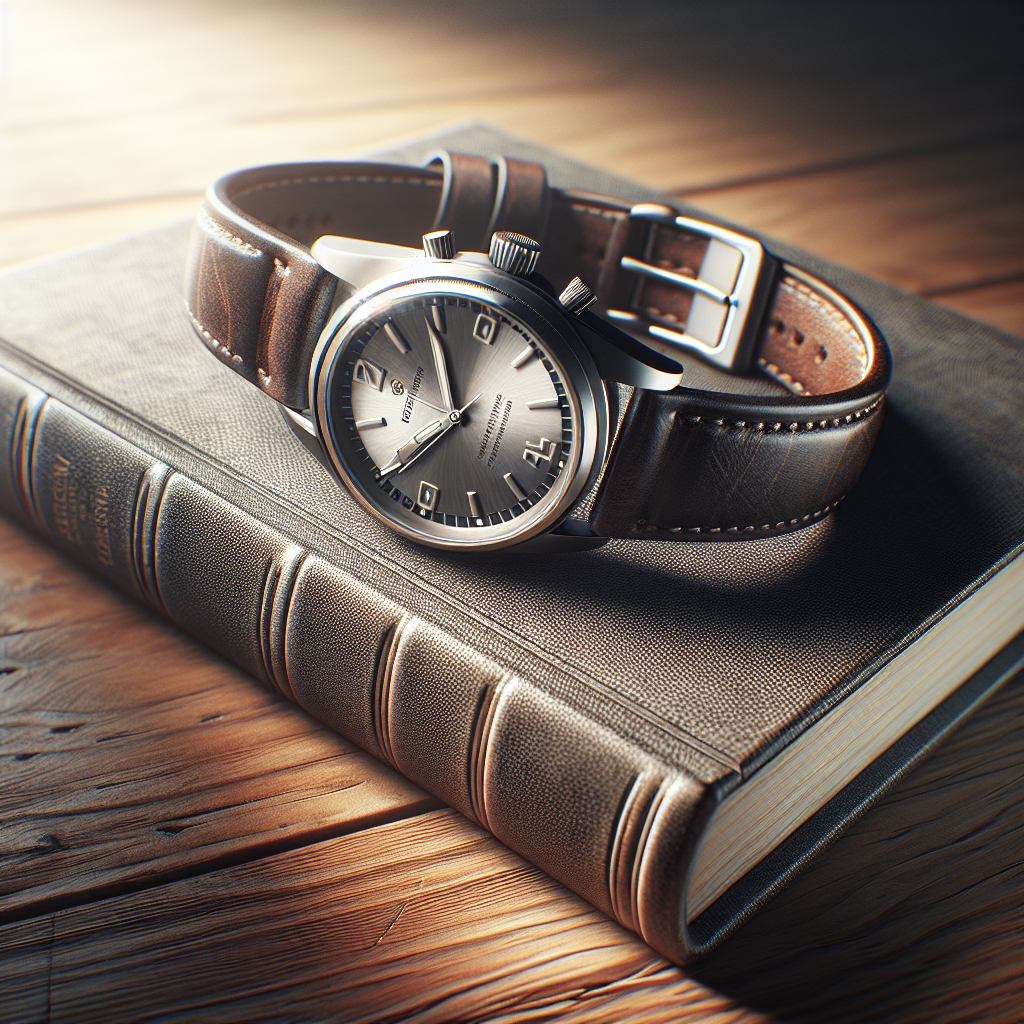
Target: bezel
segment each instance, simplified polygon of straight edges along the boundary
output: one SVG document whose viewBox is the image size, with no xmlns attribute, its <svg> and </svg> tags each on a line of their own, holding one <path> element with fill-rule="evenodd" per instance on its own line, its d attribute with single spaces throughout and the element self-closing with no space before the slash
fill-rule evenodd
<svg viewBox="0 0 1024 1024">
<path fill-rule="evenodd" d="M 448 550 L 493 551 L 518 545 L 556 529 L 585 496 L 607 454 L 609 413 L 608 395 L 591 356 L 565 313 L 544 293 L 527 282 L 478 263 L 424 259 L 412 267 L 388 275 L 355 293 L 335 312 L 322 333 L 310 366 L 311 410 L 319 441 L 333 470 L 356 500 L 377 519 L 417 543 Z M 569 461 L 543 499 L 510 520 L 484 526 L 452 526 L 416 515 L 411 509 L 391 504 L 383 489 L 367 486 L 346 460 L 337 439 L 331 401 L 334 370 L 344 363 L 347 348 L 373 322 L 381 323 L 396 303 L 438 295 L 489 305 L 523 324 L 547 353 L 562 380 L 572 412 L 575 437 L 570 449 Z"/>
</svg>

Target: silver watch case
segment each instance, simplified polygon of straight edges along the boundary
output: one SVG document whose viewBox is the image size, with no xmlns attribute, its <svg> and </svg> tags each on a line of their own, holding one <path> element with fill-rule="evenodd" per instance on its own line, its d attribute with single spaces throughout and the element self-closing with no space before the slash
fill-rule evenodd
<svg viewBox="0 0 1024 1024">
<path fill-rule="evenodd" d="M 583 531 L 552 535 L 588 493 L 607 457 L 613 409 L 617 407 L 617 386 L 606 384 L 570 316 L 551 297 L 529 283 L 474 259 L 439 260 L 422 258 L 359 289 L 337 308 L 323 331 L 311 361 L 309 377 L 311 423 L 294 414 L 287 416 L 292 427 L 371 515 L 416 543 L 447 550 L 492 551 L 515 547 L 519 550 L 570 550 L 597 546 L 604 541 Z M 469 528 L 440 524 L 385 505 L 384 492 L 373 493 L 349 470 L 332 437 L 330 427 L 329 390 L 332 368 L 340 361 L 347 345 L 370 320 L 379 319 L 397 300 L 440 292 L 483 302 L 509 313 L 534 331 L 560 371 L 573 411 L 579 442 L 572 446 L 571 460 L 547 496 L 525 515 L 501 525 Z"/>
</svg>

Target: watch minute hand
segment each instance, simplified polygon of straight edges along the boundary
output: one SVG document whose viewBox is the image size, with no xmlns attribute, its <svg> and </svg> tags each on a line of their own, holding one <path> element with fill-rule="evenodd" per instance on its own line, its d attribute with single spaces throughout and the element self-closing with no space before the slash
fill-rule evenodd
<svg viewBox="0 0 1024 1024">
<path fill-rule="evenodd" d="M 455 409 L 455 404 L 452 395 L 450 379 L 448 373 L 441 338 L 428 318 L 426 324 L 428 330 L 435 369 L 438 379 L 442 400 L 450 411 Z"/>
</svg>

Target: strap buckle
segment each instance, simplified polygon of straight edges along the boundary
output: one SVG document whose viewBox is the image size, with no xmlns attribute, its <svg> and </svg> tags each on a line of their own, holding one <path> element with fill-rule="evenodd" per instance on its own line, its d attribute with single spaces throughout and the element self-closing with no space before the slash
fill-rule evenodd
<svg viewBox="0 0 1024 1024">
<path fill-rule="evenodd" d="M 630 211 L 631 240 L 635 239 L 633 226 L 640 224 L 639 246 L 628 246 L 643 254 L 642 260 L 626 254 L 620 258 L 620 268 L 636 276 L 631 295 L 618 294 L 613 299 L 627 298 L 629 309 L 608 309 L 605 315 L 631 329 L 648 332 L 650 346 L 673 358 L 682 349 L 734 373 L 746 370 L 754 340 L 753 331 L 747 329 L 755 303 L 759 304 L 758 284 L 767 261 L 764 248 L 758 240 L 708 223 L 679 215 L 669 206 L 646 203 L 633 206 Z M 658 258 L 659 243 L 666 242 L 665 226 L 676 229 L 669 240 L 684 241 L 688 235 L 695 244 L 708 239 L 700 265 L 693 277 L 665 266 L 673 261 Z M 692 296 L 687 309 L 679 305 L 679 297 L 665 292 L 665 285 L 684 290 Z M 662 294 L 664 301 L 655 306 L 649 291 Z M 680 309 L 681 316 L 672 312 L 673 305 Z"/>
</svg>

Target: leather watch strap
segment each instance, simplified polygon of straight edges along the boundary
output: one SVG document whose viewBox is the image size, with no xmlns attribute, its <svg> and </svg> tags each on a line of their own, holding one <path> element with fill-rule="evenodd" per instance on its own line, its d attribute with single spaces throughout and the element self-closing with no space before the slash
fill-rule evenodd
<svg viewBox="0 0 1024 1024">
<path fill-rule="evenodd" d="M 281 403 L 298 410 L 308 406 L 307 371 L 317 340 L 330 315 L 337 281 L 313 260 L 309 248 L 320 235 L 335 234 L 419 246 L 422 234 L 431 228 L 444 181 L 441 171 L 392 165 L 336 163 L 282 165 L 247 170 L 226 176 L 210 186 L 193 230 L 186 273 L 186 301 L 196 330 L 218 358 Z"/>
<path fill-rule="evenodd" d="M 634 208 L 612 198 L 549 189 L 540 166 L 520 161 L 439 153 L 423 168 L 381 164 L 337 163 L 282 165 L 233 173 L 212 185 L 195 224 L 185 292 L 194 326 L 218 357 L 277 400 L 296 409 L 308 406 L 306 369 L 331 310 L 337 282 L 312 259 L 309 248 L 318 236 L 333 234 L 417 247 L 424 231 L 452 226 L 459 248 L 485 251 L 493 230 L 517 230 L 543 242 L 540 270 L 559 289 L 578 273 L 596 289 L 599 310 L 635 328 L 651 328 L 651 343 L 665 351 L 699 331 L 732 335 L 735 361 L 756 363 L 781 386 L 777 395 L 733 394 L 723 373 L 723 390 L 679 389 L 673 393 L 635 392 L 626 410 L 593 502 L 590 525 L 600 536 L 671 539 L 729 539 L 785 533 L 827 515 L 859 476 L 879 428 L 890 371 L 889 351 L 868 320 L 836 291 L 797 268 L 779 264 L 754 240 L 679 217 L 667 207 Z M 727 267 L 736 257 L 733 243 L 750 246 L 741 262 L 756 266 L 746 285 Z"/>
<path fill-rule="evenodd" d="M 591 528 L 600 536 L 688 540 L 730 540 L 786 533 L 824 518 L 847 493 L 861 473 L 880 429 L 889 374 L 888 351 L 873 328 L 824 283 L 792 267 L 782 267 L 754 350 L 760 364 L 795 393 L 791 396 L 730 394 L 682 388 L 670 393 L 634 392 L 625 413 L 591 510 Z"/>
</svg>

